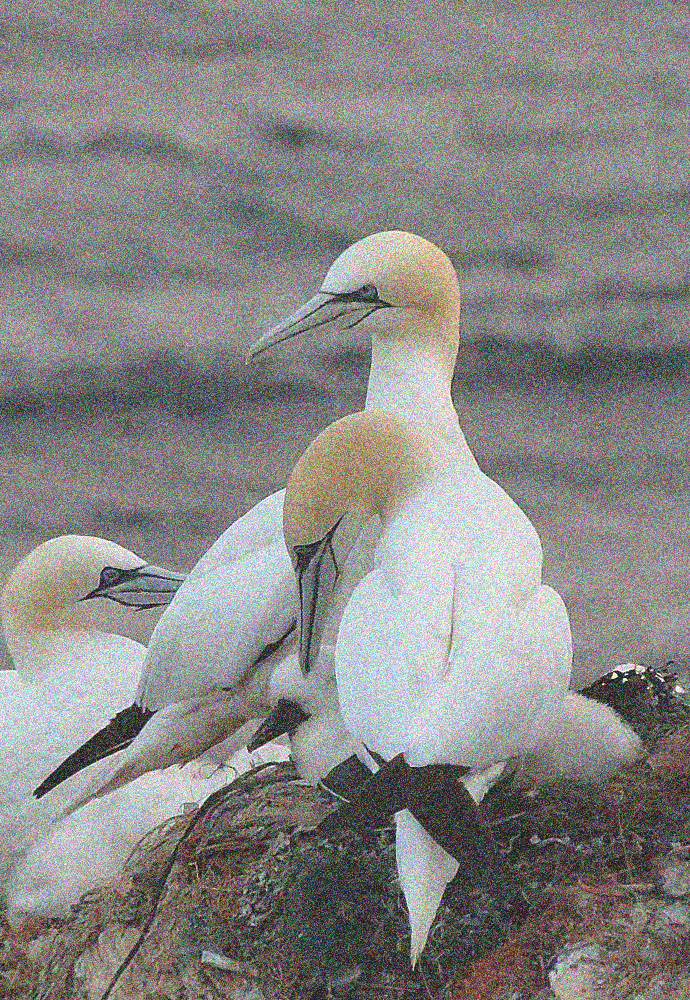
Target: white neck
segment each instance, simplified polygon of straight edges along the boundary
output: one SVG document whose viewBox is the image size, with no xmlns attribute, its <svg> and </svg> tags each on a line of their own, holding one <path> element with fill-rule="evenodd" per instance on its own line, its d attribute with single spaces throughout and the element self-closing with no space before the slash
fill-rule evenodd
<svg viewBox="0 0 690 1000">
<path fill-rule="evenodd" d="M 398 341 L 383 342 L 372 340 L 372 360 L 365 406 L 367 410 L 382 409 L 398 413 L 443 437 L 460 457 L 474 466 L 476 462 L 460 428 L 458 416 L 452 401 L 450 391 L 450 379 L 447 372 L 437 359 L 419 347 Z"/>
<path fill-rule="evenodd" d="M 108 608 L 105 601 L 97 598 L 95 601 L 45 612 L 43 621 L 35 621 L 33 616 L 24 614 L 21 605 L 10 606 L 6 600 L 2 604 L 2 626 L 8 651 L 17 671 L 26 679 L 36 676 L 71 649 L 75 650 L 93 642 L 93 634 L 112 630 L 112 620 L 117 613 Z"/>
<path fill-rule="evenodd" d="M 66 657 L 71 656 L 83 646 L 92 643 L 94 633 L 78 627 L 50 630 L 12 631 L 5 627 L 5 634 L 7 647 L 15 668 L 25 682 L 39 677 L 46 669 L 53 667 Z"/>
</svg>

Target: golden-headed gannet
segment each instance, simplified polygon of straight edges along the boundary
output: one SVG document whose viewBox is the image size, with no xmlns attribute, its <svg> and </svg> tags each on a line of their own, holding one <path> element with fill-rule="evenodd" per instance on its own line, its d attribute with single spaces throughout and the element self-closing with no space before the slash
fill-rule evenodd
<svg viewBox="0 0 690 1000">
<path fill-rule="evenodd" d="M 0 601 L 0 612 L 7 646 L 16 670 L 25 678 L 61 667 L 64 640 L 67 633 L 71 658 L 82 657 L 87 664 L 91 661 L 89 646 L 100 641 L 98 633 L 82 627 L 83 617 L 74 613 L 87 601 L 103 598 L 137 608 L 162 607 L 169 604 L 185 576 L 149 564 L 135 554 L 108 540 L 90 536 L 65 535 L 47 540 L 22 559 L 12 572 L 3 589 Z"/>
<path fill-rule="evenodd" d="M 464 784 L 477 801 L 506 760 L 535 748 L 550 719 L 559 713 L 568 688 L 572 653 L 568 614 L 557 592 L 541 584 L 541 546 L 531 523 L 502 490 L 475 467 L 459 460 L 457 446 L 448 436 L 391 413 L 373 412 L 344 417 L 322 433 L 299 460 L 289 482 L 284 503 L 284 529 L 300 592 L 300 663 L 306 673 L 316 664 L 321 639 L 329 624 L 329 602 L 354 539 L 371 518 L 379 518 L 382 528 L 371 571 L 357 585 L 344 610 L 335 643 L 335 666 L 341 712 L 347 731 L 386 762 L 402 761 L 410 774 L 428 765 L 453 765 L 469 770 Z M 407 808 L 396 811 L 396 854 L 401 885 L 407 901 L 412 929 L 411 960 L 417 962 L 446 885 L 458 872 L 458 861 L 439 846 L 439 830 L 432 836 Z"/>
<path fill-rule="evenodd" d="M 450 391 L 459 343 L 461 294 L 457 275 L 448 257 L 437 247 L 418 235 L 399 230 L 370 235 L 349 247 L 329 268 L 319 293 L 253 345 L 248 355 L 253 358 L 284 340 L 331 325 L 342 328 L 359 327 L 371 337 L 372 356 L 365 408 L 395 411 L 452 438 L 468 463 L 475 462 L 460 430 Z"/>
<path fill-rule="evenodd" d="M 35 783 L 100 724 L 101 720 L 127 705 L 141 669 L 146 648 L 130 639 L 88 627 L 88 610 L 105 597 L 121 605 L 141 608 L 161 606 L 170 600 L 184 576 L 151 565 L 117 544 L 98 538 L 69 535 L 46 541 L 23 559 L 9 577 L 0 600 L 5 639 L 17 669 L 0 672 L 0 892 L 7 895 L 11 915 L 29 912 L 53 915 L 66 912 L 83 891 L 114 873 L 140 837 L 163 819 L 180 811 L 184 803 L 208 794 L 209 781 L 197 781 L 194 773 L 153 776 L 106 803 L 95 803 L 65 824 L 52 827 L 53 820 L 80 786 L 73 782 L 47 801 L 39 804 L 30 795 Z"/>
<path fill-rule="evenodd" d="M 261 338 L 248 352 L 253 358 L 285 340 L 331 325 L 339 328 L 358 326 L 371 336 L 372 355 L 365 409 L 380 409 L 401 414 L 442 435 L 452 446 L 459 462 L 478 472 L 476 463 L 462 433 L 450 393 L 459 340 L 461 293 L 457 275 L 448 257 L 436 246 L 414 233 L 391 231 L 370 235 L 350 247 L 330 266 L 318 294 Z M 351 754 L 353 742 L 338 715 L 334 677 L 323 660 L 311 679 L 311 694 L 298 682 L 292 665 L 286 660 L 285 669 L 277 673 L 268 692 L 268 702 L 289 699 L 311 716 L 293 735 L 292 754 L 303 778 L 312 781 L 322 779 L 330 768 Z M 379 528 L 373 523 L 348 560 L 349 584 L 339 583 L 338 596 L 341 611 L 360 576 L 371 568 L 371 558 Z M 338 613 L 332 610 L 333 643 L 337 634 Z M 265 729 L 265 739 L 278 734 L 279 725 Z"/>
<path fill-rule="evenodd" d="M 266 498 L 231 526 L 192 571 L 153 633 L 134 705 L 114 726 L 107 726 L 60 770 L 42 784 L 38 794 L 43 794 L 66 776 L 116 748 L 123 750 L 105 784 L 95 785 L 88 794 L 101 794 L 150 769 L 191 760 L 253 718 L 268 713 L 267 688 L 274 667 L 293 652 L 297 606 L 292 569 L 282 538 L 283 491 Z M 449 392 L 459 339 L 460 293 L 456 273 L 445 254 L 423 238 L 404 232 L 387 232 L 361 239 L 341 255 L 327 272 L 322 292 L 296 316 L 290 317 L 253 348 L 253 353 L 316 326 L 358 323 L 372 335 L 372 361 L 366 407 L 397 410 L 449 436 L 470 467 L 476 466 L 462 435 Z"/>
</svg>

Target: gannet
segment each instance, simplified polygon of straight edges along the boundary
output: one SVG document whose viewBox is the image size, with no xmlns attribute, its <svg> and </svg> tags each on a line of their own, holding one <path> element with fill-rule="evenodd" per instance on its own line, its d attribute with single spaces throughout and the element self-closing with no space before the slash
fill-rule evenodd
<svg viewBox="0 0 690 1000">
<path fill-rule="evenodd" d="M 225 757 L 244 747 L 253 729 L 246 724 L 268 713 L 263 699 L 271 672 L 290 648 L 296 620 L 294 577 L 282 536 L 282 492 L 267 497 L 227 529 L 195 566 L 154 628 L 137 683 L 131 685 L 128 707 L 93 736 L 41 783 L 36 794 L 41 797 L 66 778 L 105 756 L 115 753 L 111 766 L 98 772 L 71 804 L 74 810 L 94 796 L 104 795 L 151 770 L 186 764 L 223 742 Z"/>
<path fill-rule="evenodd" d="M 202 558 L 162 618 L 152 638 L 136 700 L 126 718 L 131 745 L 119 755 L 107 782 L 94 785 L 89 794 L 100 794 L 154 767 L 189 760 L 235 729 L 238 734 L 232 746 L 240 745 L 244 730 L 237 729 L 248 717 L 264 715 L 271 707 L 268 686 L 274 669 L 294 653 L 292 626 L 298 612 L 291 567 L 282 542 L 281 520 L 283 491 L 266 498 L 230 527 Z M 449 391 L 459 343 L 460 290 L 454 269 L 445 254 L 420 236 L 395 230 L 368 236 L 347 249 L 328 270 L 319 293 L 255 344 L 249 353 L 252 357 L 288 338 L 319 328 L 357 325 L 371 336 L 372 360 L 365 408 L 395 411 L 438 433 L 454 445 L 457 460 L 471 470 L 478 469 L 460 427 Z M 98 758 L 110 744 L 125 746 L 120 729 L 107 729 L 66 767 L 67 774 Z M 306 768 L 314 775 L 321 768 L 316 757 Z M 365 546 L 360 554 L 363 571 L 368 566 Z M 49 789 L 61 777 L 57 774 L 42 786 Z M 334 731 L 340 731 L 340 722 L 334 717 Z"/>
<path fill-rule="evenodd" d="M 349 329 L 356 326 L 371 336 L 371 363 L 365 408 L 397 412 L 452 439 L 460 455 L 473 467 L 476 463 L 460 429 L 458 417 L 451 399 L 451 383 L 459 346 L 461 295 L 457 274 L 446 254 L 424 238 L 401 230 L 377 233 L 359 240 L 340 255 L 327 272 L 318 294 L 267 333 L 249 349 L 251 359 L 280 343 L 313 330 L 332 326 Z"/>
<path fill-rule="evenodd" d="M 63 644 L 67 642 L 71 657 L 81 656 L 87 664 L 90 660 L 89 647 L 101 642 L 100 633 L 83 628 L 76 608 L 99 598 L 106 598 L 119 604 L 137 608 L 162 607 L 168 604 L 184 579 L 183 575 L 154 566 L 113 542 L 91 536 L 65 535 L 47 540 L 22 559 L 12 572 L 3 589 L 0 601 L 0 612 L 8 650 L 16 670 L 23 679 L 61 669 Z M 130 641 L 122 639 L 122 649 L 128 649 Z M 114 646 L 120 644 L 120 637 L 112 637 Z"/>
<path fill-rule="evenodd" d="M 102 719 L 128 704 L 146 649 L 134 640 L 89 628 L 87 611 L 103 598 L 136 608 L 161 606 L 170 600 L 184 576 L 156 567 L 113 542 L 98 538 L 70 535 L 48 540 L 22 559 L 3 588 L 0 606 L 6 642 L 16 669 L 0 672 L 0 891 L 7 896 L 11 916 L 30 912 L 50 916 L 65 912 L 84 890 L 113 874 L 141 836 L 162 820 L 181 811 L 184 802 L 195 800 L 212 789 L 212 783 L 197 780 L 194 773 L 151 776 L 107 802 L 94 803 L 67 823 L 52 827 L 56 815 L 76 790 L 74 782 L 45 803 L 37 804 L 30 794 L 36 782 L 98 726 Z"/>
<path fill-rule="evenodd" d="M 100 795 L 151 769 L 191 760 L 240 728 L 247 720 L 268 714 L 267 687 L 274 669 L 294 652 L 297 601 L 292 567 L 282 539 L 282 508 L 284 495 L 283 490 L 266 498 L 231 526 L 194 568 L 153 632 L 134 704 L 119 725 L 104 728 L 92 742 L 40 786 L 42 795 L 62 779 L 116 748 L 121 750 L 105 782 L 94 782 L 87 795 Z M 345 251 L 328 270 L 320 293 L 302 309 L 269 332 L 250 352 L 251 356 L 290 336 L 329 323 L 359 324 L 372 335 L 372 359 L 366 407 L 398 411 L 450 437 L 469 467 L 476 465 L 464 440 L 449 392 L 459 339 L 460 292 L 455 271 L 444 253 L 423 238 L 404 232 L 386 232 L 364 238 Z M 360 557 L 363 567 L 371 556 L 363 545 Z"/>
<path fill-rule="evenodd" d="M 570 679 L 572 648 L 567 610 L 557 592 L 541 583 L 542 555 L 538 535 L 525 515 L 498 486 L 463 457 L 451 435 L 396 414 L 377 411 L 345 417 L 324 431 L 299 460 L 288 483 L 284 506 L 284 530 L 300 593 L 300 667 L 307 674 L 317 662 L 322 638 L 329 625 L 330 601 L 353 541 L 372 518 L 379 518 L 382 531 L 374 552 L 374 568 L 357 584 L 341 616 L 335 646 L 335 668 L 341 713 L 347 731 L 385 762 L 401 761 L 414 779 L 415 768 L 451 764 L 468 771 L 462 782 L 477 802 L 507 760 L 533 749 L 561 709 Z M 396 853 L 400 883 L 408 905 L 412 933 L 411 962 L 416 965 L 445 888 L 458 871 L 458 861 L 437 842 L 447 831 L 428 831 L 406 807 L 396 811 Z"/>
</svg>

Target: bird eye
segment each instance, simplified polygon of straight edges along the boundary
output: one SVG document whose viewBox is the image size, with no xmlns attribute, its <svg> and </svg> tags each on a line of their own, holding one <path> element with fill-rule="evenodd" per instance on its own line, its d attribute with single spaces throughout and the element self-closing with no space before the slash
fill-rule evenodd
<svg viewBox="0 0 690 1000">
<path fill-rule="evenodd" d="M 358 296 L 359 299 L 366 302 L 376 302 L 379 298 L 378 292 L 376 286 L 372 284 L 366 284 L 359 289 Z"/>
<path fill-rule="evenodd" d="M 121 576 L 121 571 L 113 567 L 105 567 L 100 574 L 99 586 L 103 588 L 106 587 L 111 587 L 119 581 Z"/>
</svg>

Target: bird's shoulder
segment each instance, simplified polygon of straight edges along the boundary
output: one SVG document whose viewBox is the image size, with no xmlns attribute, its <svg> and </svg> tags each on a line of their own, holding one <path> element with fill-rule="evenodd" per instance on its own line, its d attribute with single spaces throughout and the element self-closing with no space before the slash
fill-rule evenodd
<svg viewBox="0 0 690 1000">
<path fill-rule="evenodd" d="M 191 584 L 210 572 L 220 571 L 224 568 L 282 540 L 282 516 L 284 489 L 266 497 L 229 526 L 198 561 L 187 577 L 187 583 Z"/>
</svg>

